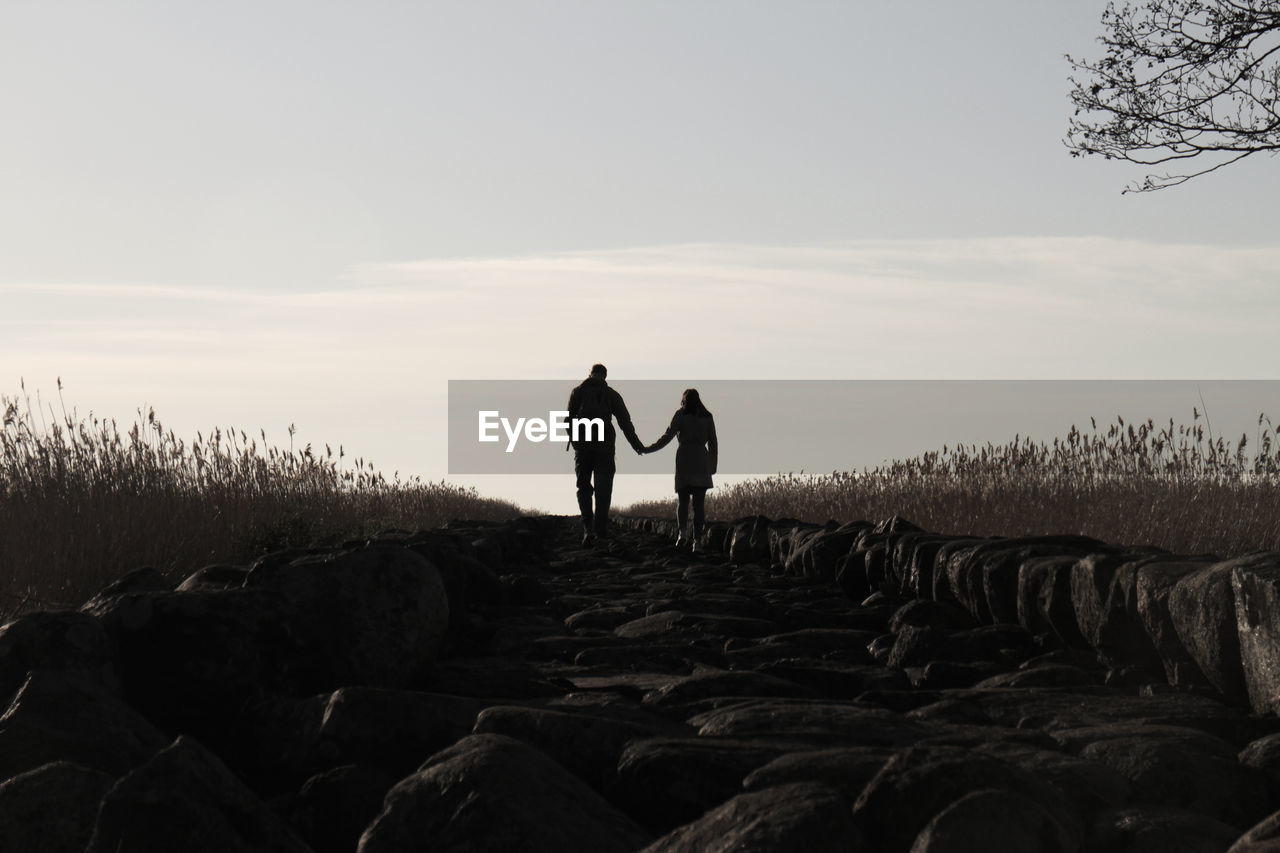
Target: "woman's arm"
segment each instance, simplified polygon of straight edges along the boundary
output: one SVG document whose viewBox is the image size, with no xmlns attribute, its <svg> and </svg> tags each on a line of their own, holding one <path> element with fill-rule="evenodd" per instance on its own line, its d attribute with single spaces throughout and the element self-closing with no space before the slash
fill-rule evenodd
<svg viewBox="0 0 1280 853">
<path fill-rule="evenodd" d="M 717 472 L 718 462 L 718 441 L 715 429 L 714 419 L 709 417 L 710 422 L 709 427 L 709 432 L 708 445 L 710 461 L 710 469 L 709 473 L 714 474 Z"/>
<path fill-rule="evenodd" d="M 656 452 L 666 446 L 679 432 L 679 424 L 680 412 L 677 411 L 665 433 L 656 441 L 652 444 L 644 448 L 645 453 Z"/>
</svg>

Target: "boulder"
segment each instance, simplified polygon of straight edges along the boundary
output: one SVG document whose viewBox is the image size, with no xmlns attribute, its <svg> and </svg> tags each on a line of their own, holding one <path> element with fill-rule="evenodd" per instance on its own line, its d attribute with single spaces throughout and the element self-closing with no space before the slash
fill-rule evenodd
<svg viewBox="0 0 1280 853">
<path fill-rule="evenodd" d="M 0 701 L 7 705 L 33 670 L 78 670 L 99 681 L 109 691 L 118 692 L 120 688 L 116 667 L 116 656 L 114 648 L 100 621 L 88 614 L 71 611 L 57 612 L 37 612 L 24 615 L 0 628 Z"/>
<path fill-rule="evenodd" d="M 982 622 L 1017 622 L 1018 570 L 1021 563 L 1033 557 L 1067 555 L 1078 556 L 1108 547 L 1097 541 L 1083 536 L 1037 536 L 982 541 L 954 552 L 948 561 L 946 570 L 950 587 L 960 604 Z"/>
<path fill-rule="evenodd" d="M 612 807 L 583 782 L 534 747 L 500 734 L 475 734 L 432 756 L 416 773 L 400 781 L 386 796 L 382 810 L 360 838 L 359 853 L 378 853 L 430 848 L 470 853 L 522 850 L 531 853 L 577 850 L 628 853 L 644 846 L 651 839 L 635 823 Z"/>
<path fill-rule="evenodd" d="M 1238 759 L 1242 765 L 1258 770 L 1266 776 L 1271 794 L 1270 798 L 1273 803 L 1280 801 L 1280 733 L 1274 733 L 1252 741 L 1243 748 L 1238 755 Z"/>
<path fill-rule="evenodd" d="M 1200 572 L 1213 563 L 1212 558 L 1170 558 L 1148 561 L 1139 567 L 1136 576 L 1137 609 L 1139 618 L 1162 662 L 1166 678 L 1171 685 L 1182 687 L 1197 687 L 1209 685 L 1196 661 L 1178 632 L 1171 610 L 1171 597 L 1178 583 L 1189 576 Z M 1226 623 L 1234 628 L 1234 611 L 1233 600 L 1227 583 L 1225 602 L 1228 608 Z M 1185 599 L 1182 603 L 1181 616 L 1188 615 Z M 1201 633 L 1201 629 L 1197 629 L 1191 634 Z"/>
<path fill-rule="evenodd" d="M 696 728 L 701 737 L 760 737 L 767 736 L 807 738 L 814 737 L 828 738 L 832 744 L 876 746 L 901 746 L 913 743 L 930 732 L 929 727 L 876 707 L 847 702 L 828 702 L 813 700 L 749 699 L 701 713 L 689 718 L 688 723 Z"/>
<path fill-rule="evenodd" d="M 1080 757 L 1107 764 L 1130 780 L 1135 802 L 1193 811 L 1242 829 L 1250 826 L 1266 814 L 1268 799 L 1266 779 L 1260 771 L 1241 765 L 1236 759 L 1236 750 L 1228 743 L 1203 732 L 1181 727 L 1128 724 L 1114 724 L 1109 726 L 1059 730 L 1052 735 Z"/>
<path fill-rule="evenodd" d="M 1229 849 L 1227 853 L 1277 853 L 1280 849 L 1280 812 L 1276 812 L 1249 829 L 1244 835 L 1240 836 Z"/>
<path fill-rule="evenodd" d="M 484 704 L 474 698 L 432 693 L 349 686 L 311 700 L 322 706 L 314 716 L 319 725 L 305 736 L 301 766 L 304 773 L 311 774 L 341 765 L 356 764 L 377 768 L 397 779 L 409 774 L 430 756 L 470 733 Z"/>
<path fill-rule="evenodd" d="M 1132 786 L 1128 779 L 1113 768 L 1101 762 L 1064 753 L 1060 751 L 1007 741 L 996 741 L 976 747 L 978 751 L 992 755 L 1031 773 L 1055 786 L 1068 798 L 1077 813 L 1083 816 L 1092 816 L 1104 811 L 1121 807 L 1129 803 L 1132 796 Z"/>
<path fill-rule="evenodd" d="M 842 747 L 794 752 L 780 756 L 748 774 L 743 780 L 743 787 L 750 791 L 764 790 L 773 786 L 800 783 L 816 783 L 841 791 L 853 801 L 897 750 L 889 747 L 861 747 Z"/>
<path fill-rule="evenodd" d="M 844 853 L 861 848 L 861 841 L 852 820 L 847 799 L 837 791 L 810 782 L 777 786 L 738 795 L 695 821 L 672 831 L 644 849 L 644 853 L 795 853 Z"/>
<path fill-rule="evenodd" d="M 89 610 L 99 618 L 118 649 L 120 675 L 126 700 L 165 730 L 195 732 L 210 739 L 245 708 L 277 692 L 292 692 L 296 685 L 288 661 L 301 655 L 282 620 L 271 595 L 264 591 L 243 589 L 222 591 L 150 592 L 129 593 L 103 598 Z"/>
<path fill-rule="evenodd" d="M 317 853 L 349 853 L 356 848 L 363 831 L 381 811 L 385 795 L 397 780 L 380 769 L 363 765 L 343 765 L 312 776 L 303 785 L 289 808 L 290 824 Z"/>
<path fill-rule="evenodd" d="M 41 851 L 45 853 L 82 853 L 92 834 L 101 799 L 116 782 L 110 775 L 66 761 L 59 761 L 43 765 L 0 783 L 0 834 L 6 849 L 17 851 Z"/>
<path fill-rule="evenodd" d="M 1280 713 L 1280 624 L 1275 617 L 1280 611 L 1280 553 L 1264 552 L 1235 561 L 1231 569 L 1231 581 L 1234 593 L 1236 620 L 1245 685 L 1251 706 L 1258 713 Z"/>
<path fill-rule="evenodd" d="M 494 706 L 483 710 L 475 720 L 474 732 L 506 735 L 534 746 L 597 790 L 602 790 L 614 781 L 619 760 L 625 746 L 630 742 L 659 734 L 660 726 L 584 710 L 553 709 L 516 706 Z"/>
<path fill-rule="evenodd" d="M 1084 850 L 1099 853 L 1223 853 L 1239 833 L 1238 829 L 1198 813 L 1160 806 L 1138 804 L 1101 813 L 1091 825 Z"/>
<path fill-rule="evenodd" d="M 817 692 L 787 679 L 757 671 L 703 669 L 689 676 L 672 681 L 659 688 L 649 692 L 644 698 L 644 702 L 659 708 L 675 707 L 712 697 L 817 697 Z"/>
<path fill-rule="evenodd" d="M 906 853 L 933 819 L 954 803 L 976 790 L 994 789 L 1005 794 L 1026 797 L 1045 811 L 1077 846 L 1082 834 L 1079 818 L 1071 804 L 1060 791 L 1034 775 L 994 757 L 975 753 L 957 747 L 923 746 L 902 750 L 889 760 L 863 791 L 854 806 L 854 818 L 871 848 L 884 853 Z"/>
<path fill-rule="evenodd" d="M 92 838 L 85 853 L 114 853 L 125 849 L 134 853 L 168 853 L 179 850 L 191 853 L 230 853 L 257 851 L 276 853 L 306 853 L 311 849 L 215 756 L 191 738 L 182 735 L 169 746 L 119 781 L 103 798 Z"/>
<path fill-rule="evenodd" d="M 1242 660 L 1233 569 L 1254 565 L 1253 559 L 1246 558 L 1211 564 L 1178 580 L 1168 598 L 1169 616 L 1179 640 L 1199 669 L 1205 679 L 1230 702 L 1246 704 L 1249 700 Z"/>
<path fill-rule="evenodd" d="M 790 556 L 785 566 L 789 574 L 795 574 L 812 579 L 830 582 L 835 580 L 838 560 L 847 554 L 863 528 L 855 525 L 846 525 L 837 529 L 821 528 L 813 535 L 799 542 L 792 548 Z"/>
<path fill-rule="evenodd" d="M 56 761 L 66 761 L 116 777 L 124 775 L 165 747 L 169 740 L 152 723 L 102 687 L 99 679 L 78 671 L 38 671 L 32 672 L 0 720 L 0 779 L 7 779 Z"/>
<path fill-rule="evenodd" d="M 176 591 L 219 591 L 242 588 L 249 570 L 244 567 L 221 564 L 217 564 L 204 567 L 191 574 L 176 587 Z"/>
<path fill-rule="evenodd" d="M 906 626 L 931 627 L 952 630 L 958 630 L 979 627 L 978 621 L 965 609 L 949 602 L 942 602 L 925 599 L 915 599 L 903 605 L 894 612 L 889 621 L 889 631 L 896 634 Z"/>
<path fill-rule="evenodd" d="M 304 558 L 285 565 L 256 565 L 246 580 L 246 588 L 275 595 L 280 616 L 303 652 L 291 663 L 297 680 L 312 692 L 352 685 L 397 688 L 420 683 L 443 641 L 449 622 L 449 607 L 440 571 L 424 557 L 406 548 L 380 545 L 336 554 Z"/>
<path fill-rule="evenodd" d="M 763 516 L 754 516 L 733 521 L 728 537 L 730 561 L 735 564 L 758 563 L 768 564 L 771 557 L 769 547 L 769 519 Z"/>
<path fill-rule="evenodd" d="M 824 699 L 853 699 L 868 691 L 893 690 L 905 690 L 911 686 L 906 674 L 899 670 L 878 666 L 799 658 L 792 658 L 758 666 L 755 671 L 761 675 L 780 678 L 797 685 L 810 694 Z M 804 695 L 793 692 L 785 695 Z"/>
<path fill-rule="evenodd" d="M 1078 557 L 1056 555 L 1029 558 L 1020 565 L 1018 572 L 1018 623 L 1032 633 L 1048 633 L 1064 646 L 1079 649 L 1088 647 L 1077 620 L 1072 595 L 1072 573 Z"/>
<path fill-rule="evenodd" d="M 1151 638 L 1144 629 L 1138 610 L 1137 581 L 1138 571 L 1152 559 L 1149 555 L 1135 559 L 1134 554 L 1113 552 L 1082 557 L 1072 569 L 1072 595 L 1077 621 L 1085 641 L 1097 651 L 1100 658 L 1112 664 L 1136 666 L 1160 671 L 1163 667 Z"/>
<path fill-rule="evenodd" d="M 1075 853 L 1079 845 L 1041 804 L 1030 798 L 1009 790 L 983 789 L 964 795 L 938 813 L 921 831 L 910 848 L 910 853 L 988 853 L 997 839 L 1000 848 L 1021 853 Z"/>
<path fill-rule="evenodd" d="M 754 618 L 676 611 L 672 610 L 654 613 L 625 623 L 614 629 L 614 635 L 626 639 L 639 639 L 660 638 L 668 641 L 682 637 L 692 640 L 704 639 L 708 634 L 720 637 L 761 637 L 778 632 L 778 625 L 773 621 Z"/>
<path fill-rule="evenodd" d="M 130 593 L 172 591 L 175 585 L 160 571 L 152 567 L 143 567 L 131 571 L 109 584 L 87 601 L 80 609 L 85 612 L 96 612 L 108 599 Z"/>
<path fill-rule="evenodd" d="M 782 738 L 678 737 L 660 737 L 635 741 L 627 746 L 619 760 L 615 782 L 607 790 L 608 797 L 639 823 L 654 833 L 666 833 L 679 826 L 693 821 L 741 792 L 744 778 L 754 770 L 800 747 L 799 743 Z"/>
<path fill-rule="evenodd" d="M 899 580 L 898 592 L 909 597 L 927 597 L 932 588 L 934 565 L 937 555 L 944 544 L 957 538 L 922 532 L 904 534 L 896 538 L 889 556 L 890 574 Z"/>
</svg>

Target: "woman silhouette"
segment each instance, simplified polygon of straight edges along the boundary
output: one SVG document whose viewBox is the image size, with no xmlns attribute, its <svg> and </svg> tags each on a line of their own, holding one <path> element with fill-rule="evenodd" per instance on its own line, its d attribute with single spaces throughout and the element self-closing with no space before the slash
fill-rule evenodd
<svg viewBox="0 0 1280 853">
<path fill-rule="evenodd" d="M 705 497 L 707 490 L 713 487 L 712 476 L 717 471 L 718 445 L 713 416 L 703 404 L 697 390 L 691 388 L 684 391 L 681 403 L 664 435 L 652 444 L 644 448 L 645 453 L 655 452 L 663 448 L 674 438 L 678 437 L 675 474 L 675 490 L 679 498 L 677 518 L 679 527 L 678 547 L 690 542 L 688 528 L 689 507 L 691 500 L 693 507 L 693 551 L 701 551 L 701 538 L 705 523 Z"/>
</svg>

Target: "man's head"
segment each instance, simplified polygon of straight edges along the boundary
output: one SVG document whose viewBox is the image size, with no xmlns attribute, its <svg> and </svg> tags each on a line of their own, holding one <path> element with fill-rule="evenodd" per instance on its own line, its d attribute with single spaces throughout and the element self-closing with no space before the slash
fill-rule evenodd
<svg viewBox="0 0 1280 853">
<path fill-rule="evenodd" d="M 607 368 L 602 364 L 597 363 L 591 367 L 590 376 L 592 378 L 605 379 L 607 375 Z"/>
</svg>

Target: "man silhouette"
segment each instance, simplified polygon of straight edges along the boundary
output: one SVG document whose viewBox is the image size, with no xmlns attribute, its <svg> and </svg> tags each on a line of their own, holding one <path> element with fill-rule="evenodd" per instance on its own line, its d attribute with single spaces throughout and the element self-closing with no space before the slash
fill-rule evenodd
<svg viewBox="0 0 1280 853">
<path fill-rule="evenodd" d="M 583 545 L 590 544 L 597 538 L 604 539 L 609 537 L 608 520 L 615 466 L 616 432 L 613 425 L 614 418 L 632 447 L 639 455 L 643 449 L 621 395 L 606 383 L 607 370 L 603 364 L 594 364 L 586 380 L 572 390 L 567 407 L 571 429 L 571 443 L 574 449 L 577 495 L 583 529 Z M 577 419 L 598 419 L 604 422 L 603 437 L 588 427 L 580 430 L 575 442 L 571 425 Z"/>
</svg>

